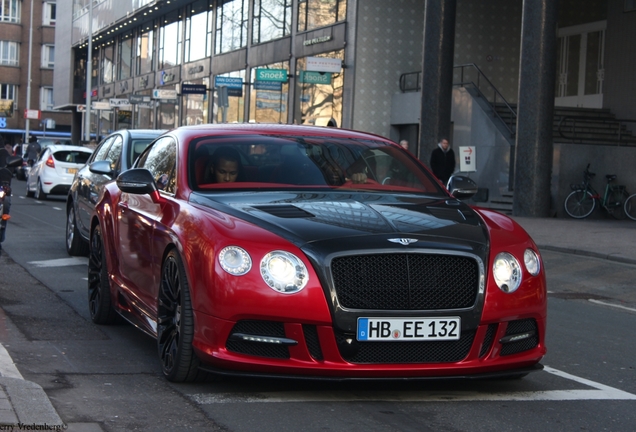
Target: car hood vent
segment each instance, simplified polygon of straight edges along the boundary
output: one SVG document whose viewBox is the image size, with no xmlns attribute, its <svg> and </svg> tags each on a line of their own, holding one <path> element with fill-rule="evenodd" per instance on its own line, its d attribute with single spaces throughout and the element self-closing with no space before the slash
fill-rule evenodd
<svg viewBox="0 0 636 432">
<path fill-rule="evenodd" d="M 266 205 L 264 206 L 254 206 L 255 209 L 265 212 L 277 217 L 284 218 L 308 218 L 316 216 L 298 207 L 291 205 Z"/>
<path fill-rule="evenodd" d="M 457 222 L 462 222 L 466 221 L 465 215 L 458 209 L 445 208 L 433 207 L 427 207 L 431 214 L 432 215 L 439 219 L 445 219 Z"/>
</svg>

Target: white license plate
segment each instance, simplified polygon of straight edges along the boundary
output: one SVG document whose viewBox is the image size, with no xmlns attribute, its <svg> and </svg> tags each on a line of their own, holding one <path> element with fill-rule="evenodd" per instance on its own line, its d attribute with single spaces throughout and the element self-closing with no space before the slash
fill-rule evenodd
<svg viewBox="0 0 636 432">
<path fill-rule="evenodd" d="M 357 341 L 408 341 L 459 340 L 460 336 L 460 317 L 428 318 L 398 318 L 385 317 L 381 318 L 358 318 L 358 322 Z"/>
</svg>

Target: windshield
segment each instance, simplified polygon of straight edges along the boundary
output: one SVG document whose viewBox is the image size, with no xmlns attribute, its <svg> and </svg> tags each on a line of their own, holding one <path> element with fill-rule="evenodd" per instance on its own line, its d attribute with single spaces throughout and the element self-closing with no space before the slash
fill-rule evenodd
<svg viewBox="0 0 636 432">
<path fill-rule="evenodd" d="M 294 137 L 243 136 L 199 138 L 190 142 L 188 168 L 190 182 L 193 190 L 198 190 L 275 189 L 319 188 L 344 189 L 356 189 L 385 192 L 390 191 L 413 192 L 432 194 L 444 194 L 443 190 L 409 153 L 398 147 L 380 141 L 315 137 Z"/>
</svg>

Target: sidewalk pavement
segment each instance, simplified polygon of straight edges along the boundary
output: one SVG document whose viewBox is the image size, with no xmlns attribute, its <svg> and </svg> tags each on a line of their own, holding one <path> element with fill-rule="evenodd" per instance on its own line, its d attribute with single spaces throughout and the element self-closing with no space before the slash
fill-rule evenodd
<svg viewBox="0 0 636 432">
<path fill-rule="evenodd" d="M 619 221 L 607 219 L 587 220 L 544 218 L 513 217 L 532 237 L 540 250 L 550 250 L 599 258 L 636 265 L 636 222 L 631 220 Z M 4 425 L 13 425 L 15 430 L 20 430 L 19 424 L 24 426 L 38 425 L 43 430 L 92 431 L 101 430 L 97 424 L 78 424 L 64 425 L 41 386 L 35 383 L 24 380 L 4 347 L 0 343 L 0 428 Z"/>
</svg>

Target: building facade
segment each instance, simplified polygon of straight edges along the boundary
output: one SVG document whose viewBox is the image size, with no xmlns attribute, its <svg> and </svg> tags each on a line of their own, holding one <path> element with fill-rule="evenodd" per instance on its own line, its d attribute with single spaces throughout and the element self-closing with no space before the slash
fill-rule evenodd
<svg viewBox="0 0 636 432">
<path fill-rule="evenodd" d="M 3 0 L 0 4 L 0 134 L 6 142 L 13 144 L 25 139 L 25 132 L 27 128 L 32 136 L 70 136 L 71 120 L 70 114 L 54 110 L 53 79 L 55 60 L 55 37 L 57 5 L 55 0 Z M 25 112 L 28 108 L 28 119 Z M 27 94 L 30 96 L 27 104 Z"/>
</svg>

